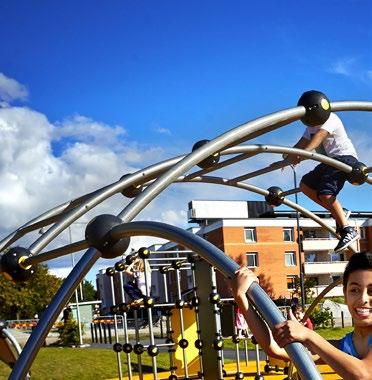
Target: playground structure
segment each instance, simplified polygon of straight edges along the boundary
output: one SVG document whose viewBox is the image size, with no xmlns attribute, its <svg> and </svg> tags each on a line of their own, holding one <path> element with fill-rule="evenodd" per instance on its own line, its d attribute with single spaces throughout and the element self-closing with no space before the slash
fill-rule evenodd
<svg viewBox="0 0 372 380">
<path fill-rule="evenodd" d="M 180 182 L 201 183 L 230 186 L 260 194 L 273 206 L 284 204 L 310 218 L 336 236 L 336 231 L 311 212 L 284 197 L 296 193 L 298 189 L 283 190 L 274 186 L 266 190 L 244 182 L 249 179 L 288 166 L 285 160 L 276 162 L 268 167 L 233 178 L 223 178 L 207 174 L 251 158 L 261 153 L 295 154 L 304 158 L 322 162 L 348 173 L 349 181 L 354 184 L 372 183 L 372 179 L 368 177 L 369 168 L 362 164 L 353 168 L 334 159 L 315 153 L 293 148 L 269 145 L 239 145 L 244 142 L 299 120 L 316 125 L 323 123 L 331 112 L 346 111 L 372 111 L 372 102 L 349 101 L 329 103 L 325 95 L 312 91 L 309 96 L 303 95 L 300 99 L 298 106 L 271 114 L 254 120 L 232 129 L 210 141 L 204 140 L 195 144 L 190 154 L 173 158 L 153 165 L 132 174 L 126 174 L 119 181 L 49 210 L 17 229 L 0 242 L 1 259 L 0 270 L 4 276 L 15 281 L 21 281 L 31 276 L 34 265 L 68 254 L 86 249 L 84 255 L 70 273 L 46 310 L 18 358 L 14 355 L 15 365 L 9 378 L 13 380 L 26 378 L 28 372 L 51 327 L 81 281 L 99 258 L 114 258 L 123 254 L 128 247 L 132 236 L 152 236 L 167 239 L 185 247 L 199 255 L 203 260 L 200 265 L 200 274 L 196 274 L 201 300 L 209 296 L 201 285 L 211 265 L 228 278 L 232 278 L 239 265 L 217 248 L 200 237 L 176 227 L 164 223 L 132 221 L 149 203 L 171 184 Z M 44 250 L 58 235 L 90 210 L 117 193 L 133 199 L 118 215 L 99 215 L 88 224 L 82 240 L 51 250 Z M 270 327 L 283 321 L 284 317 L 260 286 L 254 282 L 246 295 Z M 322 378 L 302 344 L 292 343 L 285 348 L 301 378 L 314 380 Z M 202 378 L 209 379 L 223 378 L 222 368 L 214 365 L 217 360 L 212 360 L 209 348 L 201 348 L 200 353 L 203 364 Z M 19 239 L 28 233 L 47 226 L 51 226 L 27 248 L 13 246 Z M 202 334 L 207 338 L 214 334 L 204 330 L 204 322 L 200 321 Z M 200 320 L 207 311 L 203 311 L 202 303 L 199 308 Z M 156 355 L 152 361 L 156 369 Z M 0 358 L 5 361 L 2 349 Z"/>
</svg>

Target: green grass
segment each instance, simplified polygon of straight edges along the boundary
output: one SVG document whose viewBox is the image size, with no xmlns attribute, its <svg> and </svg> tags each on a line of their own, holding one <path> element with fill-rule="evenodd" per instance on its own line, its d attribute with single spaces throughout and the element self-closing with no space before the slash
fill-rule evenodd
<svg viewBox="0 0 372 380">
<path fill-rule="evenodd" d="M 347 327 L 343 328 L 339 327 L 335 327 L 332 329 L 325 329 L 327 328 L 321 329 L 317 329 L 316 332 L 324 338 L 328 340 L 335 340 L 343 338 L 347 333 L 351 332 L 355 328 L 351 327 Z"/>
<path fill-rule="evenodd" d="M 90 379 L 100 380 L 114 378 L 118 377 L 116 354 L 110 349 L 82 348 L 69 348 L 47 347 L 41 349 L 34 362 L 31 370 L 32 380 L 72 380 L 76 379 L 85 380 L 92 380 Z M 165 370 L 169 367 L 169 355 L 166 353 L 160 353 L 157 358 L 158 371 Z M 142 354 L 142 363 L 146 372 L 152 372 L 152 363 L 151 358 L 146 354 Z M 0 363 L 0 379 L 5 379 L 9 376 L 10 370 L 2 363 Z M 126 355 L 121 354 L 124 379 L 127 371 Z M 133 372 L 138 368 L 135 354 L 131 356 Z"/>
<path fill-rule="evenodd" d="M 41 349 L 37 356 L 32 368 L 32 380 L 63 380 L 67 379 L 72 380 L 76 379 L 83 380 L 100 380 L 118 378 L 116 354 L 110 349 L 82 348 L 74 348 L 46 347 Z M 320 335 L 327 339 L 340 339 L 347 333 L 353 330 L 352 326 L 347 328 L 321 329 L 316 330 Z M 158 371 L 167 370 L 169 367 L 169 354 L 165 352 L 161 352 L 157 358 Z M 152 362 L 150 357 L 145 352 L 141 357 L 145 372 L 152 372 Z M 0 362 L 0 379 L 6 379 L 9 375 L 10 371 L 4 364 Z M 125 379 L 127 366 L 125 354 L 121 354 L 123 373 Z M 235 349 L 235 345 L 230 339 L 226 339 L 224 345 L 225 349 Z M 137 370 L 137 366 L 136 355 L 131 354 L 133 372 Z M 253 344 L 249 341 L 249 350 L 253 349 Z M 244 348 L 243 342 L 240 342 L 240 349 Z"/>
</svg>

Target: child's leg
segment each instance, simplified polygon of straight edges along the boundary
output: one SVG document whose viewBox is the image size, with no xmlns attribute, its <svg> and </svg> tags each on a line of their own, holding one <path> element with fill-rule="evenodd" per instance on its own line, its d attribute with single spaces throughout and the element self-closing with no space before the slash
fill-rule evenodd
<svg viewBox="0 0 372 380">
<path fill-rule="evenodd" d="M 339 201 L 332 195 L 318 195 L 316 190 L 312 189 L 308 186 L 302 182 L 300 184 L 300 190 L 312 200 L 328 210 L 332 215 L 338 225 L 342 227 L 342 228 L 348 225 L 345 215 L 345 213 Z"/>
</svg>

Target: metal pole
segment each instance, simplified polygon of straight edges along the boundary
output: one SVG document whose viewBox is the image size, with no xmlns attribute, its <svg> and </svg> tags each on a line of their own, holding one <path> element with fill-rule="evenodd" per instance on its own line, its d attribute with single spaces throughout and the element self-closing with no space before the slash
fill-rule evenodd
<svg viewBox="0 0 372 380">
<path fill-rule="evenodd" d="M 82 346 L 83 346 L 84 343 L 83 342 L 81 325 L 80 310 L 79 305 L 79 301 L 78 292 L 76 288 L 75 290 L 76 307 L 77 313 L 78 332 L 79 336 L 79 345 Z M 71 230 L 71 226 L 68 226 L 70 245 L 72 242 L 72 237 Z M 71 253 L 72 268 L 74 268 L 75 264 L 74 257 L 74 253 Z"/>
<path fill-rule="evenodd" d="M 298 249 L 299 271 L 300 278 L 301 296 L 301 301 L 302 307 L 305 307 L 306 301 L 306 294 L 304 284 L 304 266 L 302 258 L 302 240 L 300 227 L 299 214 L 298 210 L 296 208 L 296 214 L 297 236 Z M 294 188 L 297 188 L 297 179 L 295 167 L 291 165 L 293 172 L 294 184 Z M 296 191 L 295 196 L 295 202 L 298 206 L 298 194 Z"/>
</svg>

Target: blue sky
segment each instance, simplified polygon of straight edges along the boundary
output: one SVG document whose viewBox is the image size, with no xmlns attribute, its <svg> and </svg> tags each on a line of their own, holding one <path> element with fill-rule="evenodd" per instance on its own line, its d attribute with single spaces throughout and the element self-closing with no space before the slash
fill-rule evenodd
<svg viewBox="0 0 372 380">
<path fill-rule="evenodd" d="M 368 1 L 272 1 L 260 2 L 238 1 L 68 1 L 61 2 L 4 0 L 0 4 L 0 30 L 2 37 L 0 60 L 0 132 L 5 148 L 0 156 L 0 178 L 4 184 L 0 209 L 11 216 L 0 224 L 1 236 L 43 211 L 47 208 L 116 180 L 126 172 L 136 170 L 163 159 L 188 152 L 196 141 L 205 138 L 210 139 L 242 123 L 271 112 L 295 106 L 300 95 L 306 90 L 317 89 L 326 93 L 331 100 L 372 100 L 372 30 L 371 26 L 372 3 Z M 181 186 L 179 190 L 170 190 L 163 195 L 162 201 L 149 207 L 146 216 L 184 225 L 187 200 L 206 197 L 212 192 L 204 190 L 200 193 Z M 369 140 L 372 114 L 352 112 L 341 115 L 362 159 L 368 163 L 372 146 Z M 347 185 L 341 199 L 350 209 L 370 210 L 368 186 L 356 188 Z M 254 142 L 293 145 L 301 135 L 302 124 L 296 124 L 259 138 Z M 266 165 L 268 160 L 259 160 L 247 165 L 248 170 Z M 266 186 L 274 184 L 271 177 L 251 183 Z M 212 193 L 212 197 L 222 200 L 226 193 L 220 190 Z M 229 196 L 241 199 L 250 197 L 240 192 Z M 302 204 L 314 209 L 314 205 L 302 197 Z M 117 200 L 115 212 L 120 212 L 121 203 Z M 9 126 L 17 126 L 17 131 L 9 132 Z"/>
</svg>

